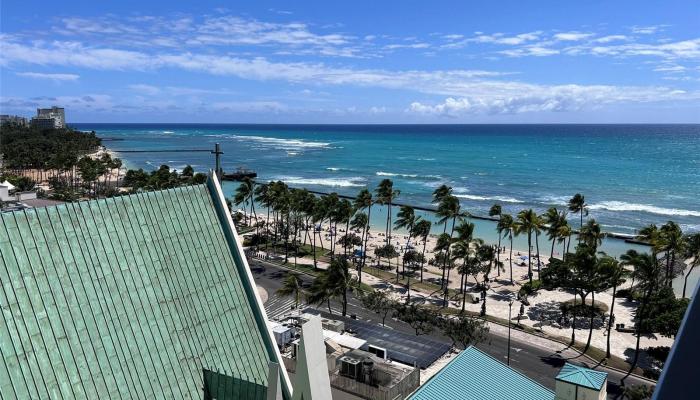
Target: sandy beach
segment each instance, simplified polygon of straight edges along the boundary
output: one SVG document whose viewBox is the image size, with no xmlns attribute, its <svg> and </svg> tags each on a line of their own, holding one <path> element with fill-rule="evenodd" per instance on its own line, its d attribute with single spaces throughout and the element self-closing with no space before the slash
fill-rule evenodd
<svg viewBox="0 0 700 400">
<path fill-rule="evenodd" d="M 527 251 L 513 248 L 513 272 L 514 284 L 510 285 L 510 252 L 506 247 L 505 253 L 501 253 L 500 259 L 505 269 L 498 274 L 495 270 L 491 272 L 490 288 L 487 294 L 487 314 L 504 320 L 508 320 L 509 308 L 508 296 L 516 293 L 524 283 L 528 281 L 527 266 Z M 573 294 L 563 290 L 542 290 L 528 297 L 529 304 L 520 320 L 521 324 L 540 330 L 549 335 L 568 339 L 571 335 L 571 326 L 565 323 L 559 324 L 561 313 L 559 307 L 560 303 L 573 300 Z M 626 359 L 634 349 L 636 338 L 632 333 L 616 331 L 614 328 L 611 332 L 611 352 L 616 356 Z M 633 319 L 637 304 L 624 298 L 616 298 L 614 311 L 616 324 L 623 324 L 627 327 L 634 327 Z M 370 230 L 366 266 L 376 266 L 377 262 L 373 249 L 384 245 L 386 238 L 383 232 L 378 232 L 383 226 L 377 226 Z M 596 318 L 591 342 L 593 347 L 605 350 L 607 339 L 607 322 Z M 392 295 L 398 300 L 405 296 L 405 287 L 395 285 L 393 280 L 384 281 L 367 273 L 362 273 L 362 282 L 385 287 L 388 285 L 395 288 Z M 442 272 L 438 267 L 430 265 L 426 262 L 423 281 L 439 285 Z M 660 336 L 656 337 L 642 337 L 641 348 L 652 346 L 671 346 L 673 339 Z M 391 242 L 401 254 L 408 241 L 408 235 L 404 232 L 399 231 L 392 234 Z M 585 342 L 588 335 L 588 320 L 578 319 L 576 333 L 577 341 Z M 426 261 L 435 257 L 433 250 L 437 241 L 437 235 L 429 235 L 426 247 Z M 595 301 L 604 303 L 609 309 L 612 298 L 612 289 L 595 294 Z M 326 223 L 322 225 L 321 235 L 324 248 L 329 249 L 331 242 L 330 226 Z M 460 275 L 453 269 L 450 276 L 449 288 L 459 290 Z M 411 296 L 428 298 L 433 294 L 439 298 L 439 294 L 428 293 L 412 287 Z M 470 291 L 476 286 L 473 277 L 468 277 L 467 292 L 478 298 L 479 293 Z M 477 313 L 481 308 L 481 303 L 472 303 L 466 302 L 466 310 Z M 510 313 L 514 322 L 517 318 L 520 302 L 515 302 Z M 312 265 L 313 261 L 309 256 L 297 259 L 298 264 Z M 461 310 L 461 302 L 453 299 L 448 306 Z M 392 268 L 388 272 L 393 272 L 401 258 L 391 259 Z M 418 251 L 422 250 L 422 241 L 416 243 L 412 238 L 410 244 L 415 246 Z M 548 254 L 540 254 L 540 259 L 544 266 L 549 260 Z M 533 252 L 533 278 L 537 279 L 538 275 Z M 307 231 L 301 231 L 298 240 L 302 243 Z M 258 212 L 258 220 L 263 221 L 267 217 Z M 345 230 L 338 225 L 338 234 L 343 235 Z M 338 246 L 335 251 L 342 254 L 343 248 Z M 617 289 L 629 287 L 629 281 Z M 380 260 L 385 267 L 388 263 L 386 259 Z M 318 235 L 316 246 L 321 247 Z M 318 263 L 321 268 L 327 267 L 324 263 Z M 362 232 L 352 231 L 360 236 Z M 550 251 L 541 248 L 542 253 Z M 500 245 L 508 247 L 507 242 Z M 357 275 L 357 271 L 353 270 L 352 274 Z M 479 281 L 483 280 L 483 276 L 479 276 Z"/>
</svg>

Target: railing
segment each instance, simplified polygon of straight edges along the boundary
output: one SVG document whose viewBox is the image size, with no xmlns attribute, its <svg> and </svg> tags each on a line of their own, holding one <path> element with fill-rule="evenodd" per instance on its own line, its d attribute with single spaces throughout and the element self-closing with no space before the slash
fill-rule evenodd
<svg viewBox="0 0 700 400">
<path fill-rule="evenodd" d="M 337 374 L 331 374 L 330 379 L 331 386 L 340 390 L 354 394 L 365 399 L 376 400 L 385 400 L 404 399 L 418 387 L 420 383 L 420 369 L 414 369 L 395 385 L 391 387 L 380 386 L 376 387 L 360 382 L 354 379 Z"/>
</svg>

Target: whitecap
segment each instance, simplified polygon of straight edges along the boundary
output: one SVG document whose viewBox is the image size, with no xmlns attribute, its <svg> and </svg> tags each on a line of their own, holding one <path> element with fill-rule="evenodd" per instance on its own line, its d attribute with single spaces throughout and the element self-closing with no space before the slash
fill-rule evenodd
<svg viewBox="0 0 700 400">
<path fill-rule="evenodd" d="M 284 176 L 273 179 L 276 180 L 280 180 L 291 185 L 310 185 L 319 186 L 342 187 L 360 187 L 364 186 L 365 179 L 361 177 L 339 178 L 308 178 L 289 176 Z"/>
<path fill-rule="evenodd" d="M 410 174 L 396 173 L 390 172 L 378 171 L 374 174 L 378 176 L 392 177 L 413 178 L 426 179 L 430 179 L 432 180 L 437 179 L 441 179 L 442 177 L 438 175 L 428 175 Z"/>
<path fill-rule="evenodd" d="M 619 201 L 606 201 L 595 204 L 589 206 L 589 209 L 594 210 L 625 211 L 634 211 L 673 216 L 687 216 L 700 217 L 700 211 L 680 209 L 666 208 L 645 204 L 630 203 Z"/>
<path fill-rule="evenodd" d="M 504 196 L 483 196 L 475 195 L 461 194 L 457 194 L 454 196 L 461 198 L 472 200 L 483 201 L 499 201 L 509 203 L 522 203 L 525 202 L 516 198 Z"/>
<path fill-rule="evenodd" d="M 308 141 L 301 139 L 287 139 L 271 137 L 239 135 L 231 135 L 227 137 L 235 140 L 253 142 L 261 144 L 270 147 L 286 150 L 290 150 L 306 148 L 327 148 L 332 144 L 327 142 L 318 142 Z"/>
<path fill-rule="evenodd" d="M 176 132 L 172 131 L 168 131 L 166 130 L 161 132 L 164 134 L 173 134 Z"/>
</svg>

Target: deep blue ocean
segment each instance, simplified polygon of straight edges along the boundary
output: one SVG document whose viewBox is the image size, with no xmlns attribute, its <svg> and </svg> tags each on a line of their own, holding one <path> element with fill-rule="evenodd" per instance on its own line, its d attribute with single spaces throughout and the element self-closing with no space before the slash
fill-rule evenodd
<svg viewBox="0 0 700 400">
<path fill-rule="evenodd" d="M 354 196 L 363 187 L 374 188 L 381 179 L 390 178 L 401 192 L 398 202 L 429 207 L 432 191 L 442 183 L 452 186 L 464 209 L 475 215 L 486 215 L 491 205 L 498 202 L 506 212 L 514 214 L 525 207 L 543 211 L 552 206 L 563 208 L 574 193 L 584 193 L 592 217 L 608 232 L 632 234 L 644 225 L 675 220 L 686 231 L 700 231 L 700 125 L 327 125 L 147 124 L 73 124 L 76 129 L 96 131 L 108 148 L 115 150 L 213 149 L 215 143 L 220 143 L 224 152 L 222 165 L 227 172 L 239 167 L 255 169 L 259 181 L 283 180 L 291 186 Z M 130 168 L 154 169 L 164 163 L 177 170 L 190 163 L 196 170 L 205 172 L 214 166 L 214 156 L 205 152 L 186 153 L 120 153 Z M 498 240 L 493 222 L 475 220 L 478 235 L 489 241 Z M 606 240 L 602 249 L 616 256 L 633 246 L 621 240 Z M 373 225 L 383 225 L 382 210 L 373 211 Z M 224 184 L 226 195 L 232 194 L 237 183 Z M 527 249 L 524 238 L 517 238 L 515 248 Z M 541 238 L 542 253 L 549 253 L 549 243 Z M 578 227 L 578 219 L 572 216 L 572 225 Z"/>
</svg>

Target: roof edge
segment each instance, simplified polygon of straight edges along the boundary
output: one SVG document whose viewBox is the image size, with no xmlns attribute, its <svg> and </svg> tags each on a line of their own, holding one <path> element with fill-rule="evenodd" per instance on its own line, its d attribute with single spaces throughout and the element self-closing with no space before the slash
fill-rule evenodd
<svg viewBox="0 0 700 400">
<path fill-rule="evenodd" d="M 250 291 L 251 303 L 251 307 L 256 317 L 260 330 L 266 334 L 263 337 L 268 350 L 280 366 L 284 365 L 281 354 L 277 346 L 272 332 L 270 328 L 264 306 L 260 297 L 256 289 L 255 282 L 236 229 L 227 206 L 220 182 L 213 170 L 210 170 L 206 184 L 226 235 L 231 238 L 231 242 L 227 243 L 234 257 L 235 261 L 240 262 L 243 272 L 240 276 L 246 281 L 246 288 Z M 291 399 L 292 395 L 292 385 L 285 367 L 279 368 L 281 379 L 281 386 L 286 398 Z"/>
</svg>

